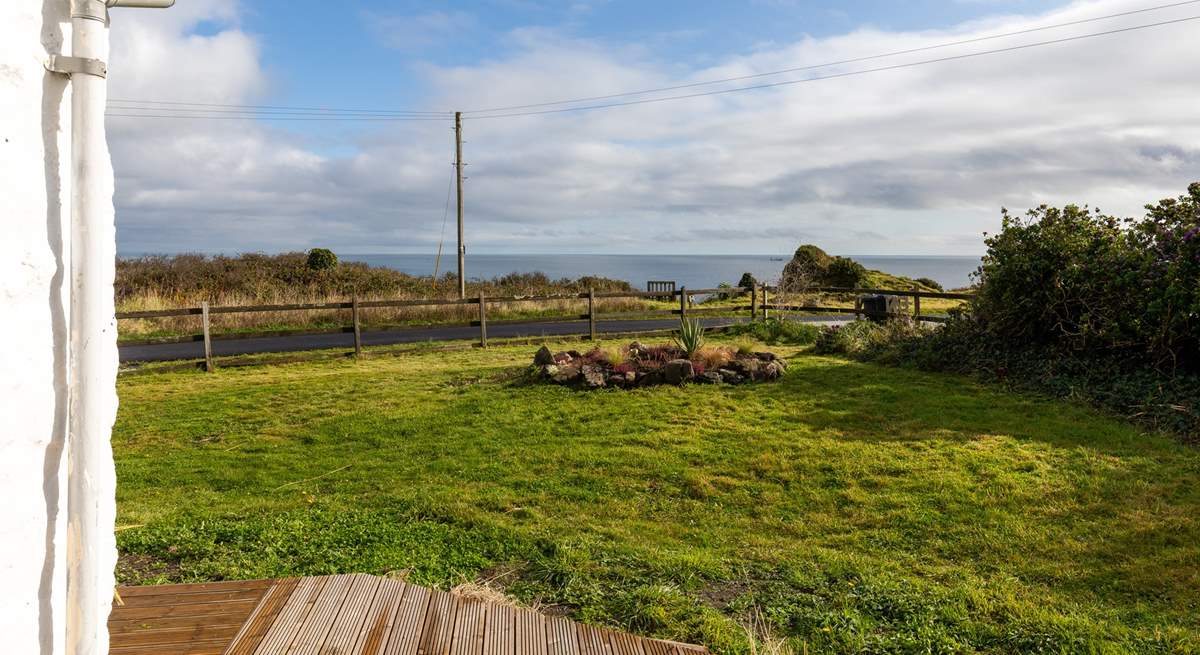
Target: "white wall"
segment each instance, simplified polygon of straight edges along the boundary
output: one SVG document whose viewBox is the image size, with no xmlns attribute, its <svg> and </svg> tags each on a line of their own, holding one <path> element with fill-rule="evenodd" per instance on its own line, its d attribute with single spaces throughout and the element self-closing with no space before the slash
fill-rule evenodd
<svg viewBox="0 0 1200 655">
<path fill-rule="evenodd" d="M 45 654 L 65 652 L 66 512 L 67 327 L 70 316 L 70 88 L 66 78 L 45 72 L 44 63 L 49 53 L 69 54 L 70 28 L 67 0 L 0 0 L 0 603 L 0 653 Z M 100 548 L 115 565 L 115 551 L 103 543 Z M 105 497 L 102 502 L 111 509 L 116 500 Z"/>
</svg>

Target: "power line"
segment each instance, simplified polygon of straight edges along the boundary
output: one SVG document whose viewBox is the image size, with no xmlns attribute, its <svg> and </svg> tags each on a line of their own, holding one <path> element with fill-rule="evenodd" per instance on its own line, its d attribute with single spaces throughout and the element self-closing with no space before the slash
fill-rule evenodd
<svg viewBox="0 0 1200 655">
<path fill-rule="evenodd" d="M 741 81 L 873 60 L 1005 38 L 1197 4 L 1200 0 L 1186 0 L 1177 2 L 1043 26 L 842 60 L 732 77 L 621 93 L 466 111 L 463 114 L 484 114 L 605 100 Z M 109 108 L 120 111 L 154 111 L 168 113 L 190 112 L 195 113 L 235 113 L 265 118 L 288 115 L 328 117 L 332 120 L 349 120 L 358 115 L 374 118 L 395 117 L 450 117 L 453 111 L 312 107 L 191 102 L 111 98 Z M 1181 21 L 1166 21 L 1162 23 L 1077 37 L 1084 38 L 1167 24 Z M 719 93 L 765 88 L 769 85 L 756 85 L 737 89 L 723 90 Z M 777 85 L 844 76 L 840 74 L 797 81 L 788 81 Z M 689 94 L 660 99 L 669 100 L 710 94 Z M 1010 50 L 1001 49 L 957 57 L 961 58 Z M 1020 47 L 1033 47 L 1064 41 L 1054 40 Z M 892 66 L 853 73 L 858 74 L 892 69 Z M 170 118 L 166 115 L 136 114 L 151 118 Z M 932 63 L 954 59 L 944 58 L 914 64 Z M 602 106 L 622 106 L 623 103 L 611 103 Z M 590 108 L 582 107 L 559 110 L 564 111 Z M 273 120 L 295 120 L 283 118 L 269 118 Z M 122 113 L 109 116 L 128 117 Z M 501 116 L 475 116 L 480 118 Z"/>
<path fill-rule="evenodd" d="M 967 59 L 1089 39 L 1200 20 L 1200 15 L 1181 18 L 988 50 L 833 74 L 708 91 L 626 101 L 508 113 L 492 113 L 469 117 L 473 120 L 503 118 L 605 109 L 735 93 L 835 79 Z M 287 121 L 445 121 L 450 115 L 437 112 L 422 115 L 373 113 L 324 115 L 311 113 L 313 108 L 293 108 L 297 111 L 279 111 L 272 113 L 264 111 L 239 111 L 231 115 L 215 115 L 208 113 L 221 110 L 154 108 L 146 107 L 146 111 L 175 112 L 164 114 L 134 113 L 130 114 L 109 113 L 108 116 L 125 118 L 224 119 L 257 119 Z M 578 99 L 573 101 L 559 101 L 526 106 L 543 106 L 584 101 Z M 1162 6 L 1170 7 L 1196 3 L 1200 0 Z M 113 107 L 119 111 L 137 111 L 138 108 Z M 1155 10 L 1151 8 L 1117 15 L 1125 15 Z M 614 95 L 609 97 L 640 94 L 649 91 Z M 371 110 L 336 110 L 359 113 Z M 778 72 L 758 74 L 752 78 L 770 75 Z M 885 54 L 866 58 L 871 59 L 893 55 Z M 283 107 L 259 106 L 274 109 L 288 109 Z M 673 88 L 683 88 L 695 85 L 681 85 Z M 476 114 L 490 110 L 476 110 Z"/>
<path fill-rule="evenodd" d="M 1200 15 L 1123 28 L 995 49 L 873 68 L 799 79 L 753 85 L 703 92 L 620 102 L 522 112 L 494 114 L 470 117 L 473 120 L 526 116 L 594 110 L 655 103 L 772 88 L 855 76 L 985 56 L 1075 41 L 1200 20 Z"/>
<path fill-rule="evenodd" d="M 131 114 L 111 113 L 105 113 L 106 117 L 196 120 L 261 120 L 284 121 L 331 121 L 354 122 L 372 122 L 441 121 L 446 121 L 449 117 L 355 117 L 351 116 L 309 117 L 261 115 L 256 114 L 244 115 L 203 115 L 173 114 L 147 114 L 135 113 Z"/>
<path fill-rule="evenodd" d="M 854 58 L 726 78 L 634 91 L 562 100 L 475 110 L 465 110 L 463 114 L 488 113 L 589 102 L 720 84 L 830 67 L 934 50 L 1079 25 L 1200 3 L 1200 0 L 1187 0 L 1179 2 L 1078 20 L 926 46 Z"/>
<path fill-rule="evenodd" d="M 163 105 L 185 107 L 215 108 L 261 110 L 279 110 L 294 111 L 340 113 L 402 114 L 421 115 L 453 115 L 452 111 L 396 110 L 370 109 L 345 109 L 322 107 L 305 107 L 270 105 L 254 105 L 207 103 L 110 98 L 108 103 L 127 103 L 151 105 Z M 164 110 L 176 111 L 165 107 Z M 178 111 L 187 111 L 180 108 Z"/>
</svg>

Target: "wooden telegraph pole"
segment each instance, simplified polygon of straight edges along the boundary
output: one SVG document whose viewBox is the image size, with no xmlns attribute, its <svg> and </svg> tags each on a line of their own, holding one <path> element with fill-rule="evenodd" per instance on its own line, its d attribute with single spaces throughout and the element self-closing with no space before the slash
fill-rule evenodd
<svg viewBox="0 0 1200 655">
<path fill-rule="evenodd" d="M 456 155 L 455 159 L 457 194 L 458 273 L 459 299 L 466 299 L 465 273 L 464 218 L 462 145 L 462 112 L 455 112 L 455 123 Z"/>
</svg>

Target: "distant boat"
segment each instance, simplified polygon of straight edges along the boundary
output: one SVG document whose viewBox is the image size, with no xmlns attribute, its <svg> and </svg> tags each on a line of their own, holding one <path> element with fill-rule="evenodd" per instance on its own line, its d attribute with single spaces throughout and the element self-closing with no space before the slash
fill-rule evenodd
<svg viewBox="0 0 1200 655">
<path fill-rule="evenodd" d="M 770 261 L 787 261 L 787 259 L 782 257 L 774 257 L 770 258 Z"/>
</svg>

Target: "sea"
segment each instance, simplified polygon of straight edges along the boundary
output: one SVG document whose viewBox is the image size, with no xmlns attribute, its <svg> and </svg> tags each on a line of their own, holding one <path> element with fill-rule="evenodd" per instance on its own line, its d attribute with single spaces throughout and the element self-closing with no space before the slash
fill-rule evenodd
<svg viewBox="0 0 1200 655">
<path fill-rule="evenodd" d="M 648 280 L 673 280 L 677 287 L 714 288 L 723 283 L 736 284 L 744 272 L 749 272 L 757 279 L 768 283 L 777 282 L 788 259 L 765 255 L 613 255 L 591 254 L 479 254 L 467 255 L 465 267 L 468 280 L 488 279 L 516 272 L 541 272 L 554 279 L 579 277 L 589 275 L 625 280 L 637 288 L 644 288 Z M 938 282 L 946 289 L 966 287 L 971 283 L 970 276 L 980 264 L 980 258 L 971 256 L 904 256 L 848 255 L 865 267 L 911 278 L 927 277 Z M 436 256 L 413 254 L 338 254 L 342 261 L 354 261 L 390 268 L 414 275 L 431 275 L 434 271 Z M 439 274 L 457 271 L 456 259 L 452 256 L 441 258 Z"/>
</svg>

